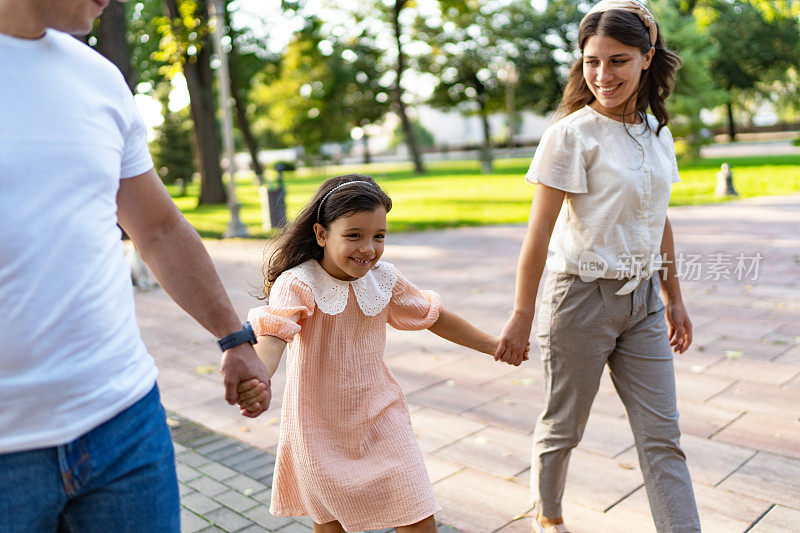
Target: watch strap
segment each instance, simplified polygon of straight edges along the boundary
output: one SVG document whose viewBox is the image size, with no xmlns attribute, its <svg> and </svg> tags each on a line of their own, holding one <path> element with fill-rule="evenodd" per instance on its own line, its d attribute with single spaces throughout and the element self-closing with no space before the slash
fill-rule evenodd
<svg viewBox="0 0 800 533">
<path fill-rule="evenodd" d="M 218 340 L 217 343 L 220 348 L 223 352 L 241 344 L 248 343 L 252 345 L 256 344 L 256 336 L 249 322 L 245 322 L 242 329 Z"/>
</svg>

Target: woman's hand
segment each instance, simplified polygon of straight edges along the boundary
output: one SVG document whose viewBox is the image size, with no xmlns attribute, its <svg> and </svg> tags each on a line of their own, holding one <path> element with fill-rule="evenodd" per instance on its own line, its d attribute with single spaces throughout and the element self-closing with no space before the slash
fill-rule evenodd
<svg viewBox="0 0 800 533">
<path fill-rule="evenodd" d="M 496 361 L 502 361 L 515 366 L 519 366 L 523 361 L 528 359 L 528 354 L 530 347 L 529 339 L 532 326 L 532 319 L 527 318 L 515 312 L 505 326 L 500 334 L 498 346 L 494 356 Z"/>
<path fill-rule="evenodd" d="M 673 351 L 682 354 L 688 349 L 692 342 L 692 325 L 685 307 L 682 302 L 669 303 L 666 307 L 666 316 L 668 327 L 668 335 Z"/>
</svg>

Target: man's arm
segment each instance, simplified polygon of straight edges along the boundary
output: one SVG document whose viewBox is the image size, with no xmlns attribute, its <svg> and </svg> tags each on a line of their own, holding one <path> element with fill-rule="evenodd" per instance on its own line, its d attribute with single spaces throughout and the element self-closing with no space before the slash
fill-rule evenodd
<svg viewBox="0 0 800 533">
<path fill-rule="evenodd" d="M 218 339 L 241 329 L 241 323 L 225 291 L 213 264 L 196 231 L 186 220 L 175 205 L 155 171 L 151 170 L 139 176 L 121 180 L 117 198 L 119 224 L 130 237 L 159 282 L 174 301 Z M 255 378 L 269 386 L 269 374 L 251 346 L 246 343 L 225 351 L 220 367 L 225 387 L 225 397 L 230 405 L 238 401 L 237 385 L 242 381 Z M 267 387 L 260 410 L 248 416 L 256 416 L 268 408 L 271 390 Z"/>
</svg>

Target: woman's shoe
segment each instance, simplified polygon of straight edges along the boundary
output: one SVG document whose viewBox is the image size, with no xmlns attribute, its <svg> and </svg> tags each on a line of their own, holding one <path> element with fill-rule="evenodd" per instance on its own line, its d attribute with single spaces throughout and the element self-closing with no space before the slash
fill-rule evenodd
<svg viewBox="0 0 800 533">
<path fill-rule="evenodd" d="M 539 521 L 538 519 L 535 519 L 535 524 L 538 525 L 538 533 L 570 533 L 569 529 L 565 525 L 564 523 L 543 525 Z"/>
</svg>

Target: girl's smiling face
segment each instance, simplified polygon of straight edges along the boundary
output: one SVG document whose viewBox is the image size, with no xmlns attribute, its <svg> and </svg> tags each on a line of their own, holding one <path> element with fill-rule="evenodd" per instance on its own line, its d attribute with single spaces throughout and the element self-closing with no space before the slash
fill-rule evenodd
<svg viewBox="0 0 800 533">
<path fill-rule="evenodd" d="M 382 206 L 370 211 L 359 211 L 347 216 L 341 217 L 333 221 L 328 229 L 319 224 L 313 225 L 317 242 L 325 250 L 320 265 L 333 277 L 347 281 L 352 281 L 366 275 L 383 254 L 386 231 L 386 211 Z"/>
<path fill-rule="evenodd" d="M 655 52 L 653 47 L 645 55 L 636 47 L 626 45 L 613 38 L 600 35 L 593 35 L 586 40 L 583 52 L 583 70 L 584 80 L 596 100 L 589 105 L 602 114 L 617 120 L 624 118 L 631 121 L 636 118 L 632 114 L 635 107 L 636 94 L 643 70 L 648 68 Z"/>
</svg>

